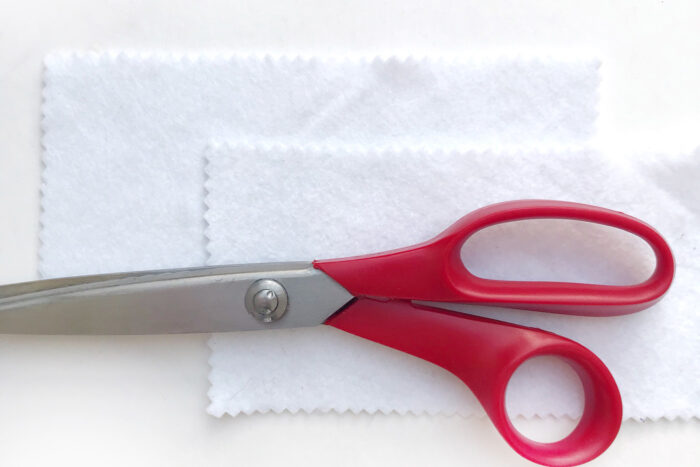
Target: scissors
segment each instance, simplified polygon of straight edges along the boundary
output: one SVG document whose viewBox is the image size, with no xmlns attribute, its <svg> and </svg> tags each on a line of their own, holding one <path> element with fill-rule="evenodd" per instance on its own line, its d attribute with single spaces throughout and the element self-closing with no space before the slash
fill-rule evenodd
<svg viewBox="0 0 700 467">
<path fill-rule="evenodd" d="M 435 363 L 456 375 L 471 389 L 506 442 L 523 457 L 544 465 L 576 465 L 597 457 L 613 442 L 621 426 L 622 406 L 619 390 L 610 372 L 598 357 L 580 344 L 553 333 L 416 303 L 420 301 L 475 304 L 596 317 L 633 313 L 655 304 L 670 287 L 675 269 L 670 245 L 651 226 L 631 216 L 604 208 L 569 202 L 542 200 L 518 200 L 490 205 L 469 213 L 433 239 L 417 245 L 383 253 L 305 263 L 279 263 L 209 267 L 122 273 L 43 280 L 0 287 L 0 333 L 46 334 L 142 334 L 220 332 L 288 328 L 325 324 Z M 635 285 L 617 286 L 559 282 L 508 281 L 486 279 L 470 274 L 459 256 L 464 242 L 477 231 L 499 223 L 536 218 L 554 218 L 579 220 L 620 228 L 644 239 L 657 257 L 655 270 L 647 280 Z M 557 356 L 570 365 L 582 381 L 585 400 L 583 413 L 577 427 L 564 439 L 550 443 L 535 442 L 520 434 L 509 421 L 505 406 L 505 392 L 510 377 L 523 361 L 539 355 Z"/>
</svg>

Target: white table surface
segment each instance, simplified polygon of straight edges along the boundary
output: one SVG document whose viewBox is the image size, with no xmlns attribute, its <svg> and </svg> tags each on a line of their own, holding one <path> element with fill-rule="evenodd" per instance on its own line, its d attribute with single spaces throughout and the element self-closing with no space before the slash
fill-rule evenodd
<svg viewBox="0 0 700 467">
<path fill-rule="evenodd" d="M 0 284 L 36 278 L 39 222 L 41 69 L 44 54 L 58 49 L 101 49 L 226 50 L 242 52 L 343 55 L 406 54 L 467 54 L 471 52 L 549 49 L 557 53 L 573 48 L 586 50 L 603 59 L 598 128 L 595 146 L 620 155 L 635 152 L 689 153 L 700 144 L 700 3 L 692 1 L 534 1 L 398 0 L 230 1 L 220 0 L 80 1 L 2 0 L 0 10 Z M 217 419 L 207 415 L 207 336 L 61 337 L 0 335 L 0 465 L 307 465 L 530 465 L 509 450 L 486 419 L 434 416 L 323 414 L 270 414 Z M 591 465 L 700 465 L 700 421 L 686 421 L 624 422 L 616 443 Z M 574 425 L 570 420 L 518 420 L 524 431 L 550 437 Z"/>
</svg>

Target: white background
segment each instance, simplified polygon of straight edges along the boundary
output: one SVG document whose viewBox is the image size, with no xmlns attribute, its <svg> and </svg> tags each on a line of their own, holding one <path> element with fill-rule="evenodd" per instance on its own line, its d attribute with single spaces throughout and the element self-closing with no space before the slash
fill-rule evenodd
<svg viewBox="0 0 700 467">
<path fill-rule="evenodd" d="M 78 1 L 0 0 L 0 284 L 36 278 L 39 223 L 41 60 L 48 52 L 63 49 L 100 49 L 223 50 L 243 52 L 338 55 L 413 54 L 455 54 L 490 51 L 537 51 L 544 48 L 557 53 L 573 48 L 587 51 L 603 59 L 598 128 L 595 145 L 611 154 L 633 154 L 637 152 L 690 153 L 700 142 L 700 4 L 692 1 L 481 1 L 451 0 L 325 1 Z M 216 419 L 205 414 L 208 352 L 205 335 L 183 336 L 83 337 L 0 336 L 0 465 L 186 465 L 426 465 L 528 465 L 507 447 L 487 420 L 446 417 L 353 414 L 272 414 Z M 700 464 L 700 421 L 687 421 L 625 422 L 616 443 L 592 465 Z M 534 420 L 518 422 L 527 432 L 551 434 L 571 427 L 572 421 Z"/>
</svg>

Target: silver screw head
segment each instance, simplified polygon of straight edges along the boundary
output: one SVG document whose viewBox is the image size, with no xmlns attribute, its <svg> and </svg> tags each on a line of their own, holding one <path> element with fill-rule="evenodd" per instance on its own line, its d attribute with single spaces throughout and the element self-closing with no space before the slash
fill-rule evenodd
<svg viewBox="0 0 700 467">
<path fill-rule="evenodd" d="M 245 300 L 246 310 L 258 320 L 265 323 L 270 323 L 279 319 L 286 313 L 288 299 L 286 291 L 282 285 L 276 281 L 268 279 L 263 279 L 255 282 L 249 287 L 246 293 Z"/>
</svg>

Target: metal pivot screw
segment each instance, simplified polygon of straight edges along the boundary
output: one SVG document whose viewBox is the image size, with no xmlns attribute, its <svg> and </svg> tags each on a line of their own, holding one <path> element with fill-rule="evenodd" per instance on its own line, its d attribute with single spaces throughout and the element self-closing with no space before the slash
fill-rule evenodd
<svg viewBox="0 0 700 467">
<path fill-rule="evenodd" d="M 279 282 L 268 279 L 264 279 L 254 282 L 248 289 L 245 296 L 245 304 L 247 311 L 258 320 L 264 323 L 270 323 L 279 319 L 283 316 L 286 311 L 288 302 L 288 297 L 285 289 Z"/>
</svg>

